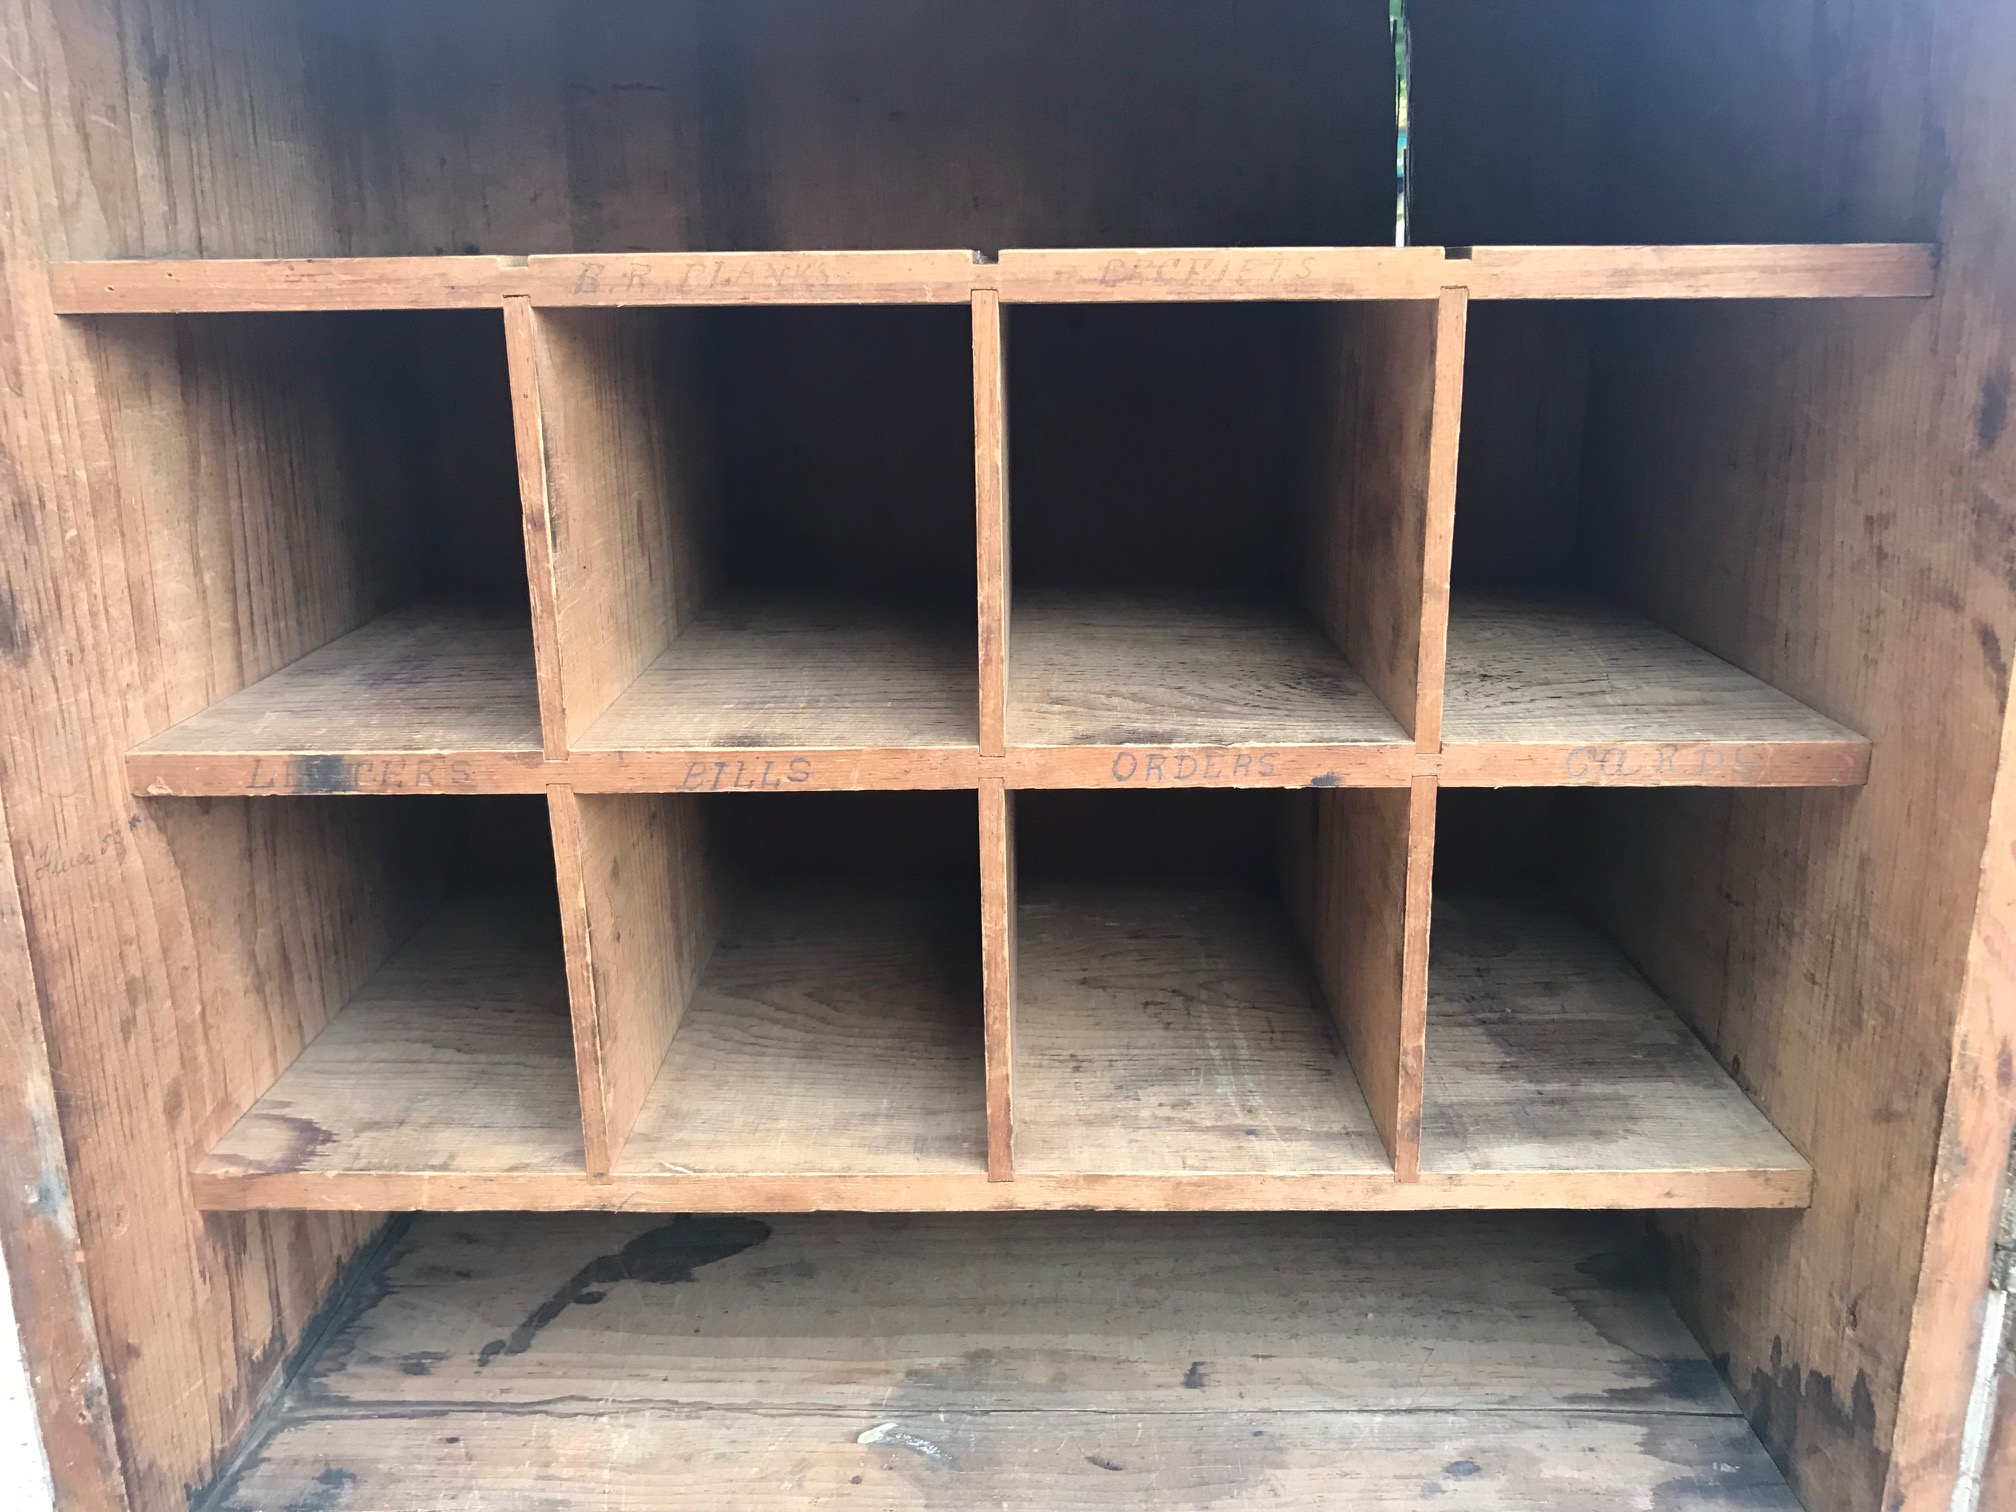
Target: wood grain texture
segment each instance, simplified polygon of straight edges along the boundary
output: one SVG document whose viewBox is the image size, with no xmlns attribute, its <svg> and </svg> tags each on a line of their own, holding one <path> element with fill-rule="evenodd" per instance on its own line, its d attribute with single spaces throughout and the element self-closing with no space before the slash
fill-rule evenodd
<svg viewBox="0 0 2016 1512">
<path fill-rule="evenodd" d="M 1733 1507 L 1792 1512 L 1793 1503 L 1708 1363 L 1657 1294 L 1630 1283 L 1630 1238 L 1609 1224 L 1548 1218 L 1484 1225 L 1468 1218 L 1367 1222 L 1343 1245 L 1324 1219 L 1127 1218 L 1059 1214 L 1041 1218 L 563 1218 L 530 1225 L 494 1215 L 416 1225 L 367 1304 L 346 1318 L 223 1490 L 221 1508 L 244 1512 L 314 1491 L 336 1512 L 418 1495 L 475 1512 L 533 1501 L 559 1508 L 606 1507 L 611 1489 L 660 1507 L 796 1508 L 810 1498 L 872 1506 L 1106 1507 L 1178 1497 L 1226 1505 L 1399 1508 L 1435 1497 L 1468 1508 Z"/>
<path fill-rule="evenodd" d="M 868 603 L 760 595 L 710 603 L 573 743 L 574 757 L 611 756 L 632 767 L 647 759 L 670 775 L 684 756 L 702 761 L 725 754 L 778 756 L 781 784 L 801 786 L 817 778 L 785 769 L 789 752 L 809 750 L 976 751 L 974 644 L 964 624 Z M 617 762 L 581 760 L 582 782 Z"/>
<path fill-rule="evenodd" d="M 696 798 L 687 795 L 583 796 L 556 788 L 552 794 L 564 913 L 578 909 L 570 945 L 570 978 L 590 1173 L 601 1176 L 620 1160 L 720 937 L 726 903 Z"/>
<path fill-rule="evenodd" d="M 96 1320 L 82 1262 L 71 1181 L 37 986 L 4 807 L 0 803 L 0 1055 L 12 1070 L 0 1108 L 0 1246 L 32 1399 L 30 1409 L 55 1495 L 77 1512 L 126 1512 L 130 1504 L 111 1412 Z"/>
<path fill-rule="evenodd" d="M 537 697 L 529 632 L 521 609 L 449 600 L 394 610 L 134 747 L 126 766 L 137 794 L 203 796 L 339 793 L 543 792 Z"/>
<path fill-rule="evenodd" d="M 1428 637 L 1439 601 L 1429 575 L 1431 432 L 1440 409 L 1445 427 L 1460 417 L 1461 300 L 1453 299 L 1449 331 L 1444 332 L 1438 304 L 1425 302 L 1338 303 L 1321 309 L 1311 335 L 1307 488 L 1310 492 L 1300 590 L 1319 624 L 1406 731 L 1433 749 L 1437 689 L 1422 678 L 1437 665 Z M 1435 551 L 1446 555 L 1453 475 L 1436 499 Z M 1438 362 L 1438 341 L 1446 334 L 1457 349 Z M 1444 456 L 1453 462 L 1454 437 L 1444 433 Z M 1438 388 L 1450 401 L 1438 407 Z"/>
<path fill-rule="evenodd" d="M 713 407 L 698 313 L 574 311 L 536 316 L 536 369 L 544 452 L 546 534 L 550 553 L 563 741 L 571 746 L 696 615 L 707 590 L 703 542 L 720 484 Z"/>
<path fill-rule="evenodd" d="M 1450 606 L 1460 445 L 1468 355 L 1469 294 L 1461 289 L 1444 289 L 1437 301 L 1434 355 L 1434 383 L 1425 484 L 1421 604 L 1412 731 L 1419 749 L 1431 753 L 1441 749 L 1447 663 L 1447 631 Z"/>
<path fill-rule="evenodd" d="M 1012 600 L 1007 350 L 1006 327 L 997 291 L 976 289 L 973 298 L 973 373 L 978 611 L 980 743 L 984 755 L 1001 756 L 1006 740 Z"/>
<path fill-rule="evenodd" d="M 563 759 L 567 751 L 567 719 L 560 658 L 559 583 L 556 579 L 544 413 L 539 375 L 539 327 L 530 303 L 520 296 L 503 301 L 504 328 L 523 543 L 542 750 L 548 759 Z"/>
<path fill-rule="evenodd" d="M 1423 1179 L 1458 1173 L 1532 1170 L 1749 1172 L 1766 1181 L 1810 1182 L 1809 1167 L 1650 988 L 1596 933 L 1573 920 L 1556 904 L 1508 895 L 1445 892 L 1438 897 L 1429 983 L 1428 1050 L 1421 1147 Z"/>
<path fill-rule="evenodd" d="M 1317 794 L 1313 863 L 1307 880 L 1313 894 L 1307 913 L 1295 909 L 1322 990 L 1321 997 L 1335 1025 L 1385 1150 L 1400 1180 L 1412 1180 L 1418 1174 L 1421 1084 L 1422 997 L 1407 972 L 1411 791 L 1403 789 L 1322 792 Z"/>
<path fill-rule="evenodd" d="M 1018 1173 L 1219 1173 L 1382 1172 L 1390 1168 L 1376 1129 L 1287 921 L 1260 898 L 1233 892 L 1030 883 L 1024 887 L 1019 911 L 1016 1060 Z"/>
<path fill-rule="evenodd" d="M 1870 742 L 1728 662 L 1630 612 L 1586 598 L 1501 594 L 1459 594 L 1451 611 L 1442 780 L 1452 785 L 1793 786 L 1859 785 L 1869 774 Z"/>
<path fill-rule="evenodd" d="M 1367 685 L 1314 627 L 1290 613 L 1214 599 L 1024 592 L 1017 595 L 1010 661 L 1008 733 L 1012 755 L 1026 759 L 1029 749 L 1091 747 L 1110 769 L 1119 748 L 1313 746 L 1353 748 L 1323 753 L 1347 764 L 1354 755 L 1378 759 L 1406 746 L 1405 733 Z M 1204 780 L 1201 769 L 1185 780 L 1264 782 L 1256 763 L 1237 773 L 1228 758 L 1220 774 Z"/>
<path fill-rule="evenodd" d="M 1014 797 L 998 775 L 982 778 L 979 795 L 981 922 L 987 1102 L 988 1173 L 991 1180 L 1008 1180 L 1013 1176 L 1014 1154 L 1013 1085 L 1018 924 L 1018 880 L 1014 820 Z"/>
<path fill-rule="evenodd" d="M 617 1165 L 618 1174 L 911 1174 L 985 1172 L 989 1139 L 976 921 L 958 900 L 851 882 L 770 886 L 742 899 L 678 1021 L 678 1029 Z"/>
<path fill-rule="evenodd" d="M 580 1172 L 584 1167 L 561 941 L 549 898 L 504 895 L 456 901 L 426 923 L 373 975 L 199 1164 L 208 1175 L 315 1175 L 351 1172 Z"/>
</svg>

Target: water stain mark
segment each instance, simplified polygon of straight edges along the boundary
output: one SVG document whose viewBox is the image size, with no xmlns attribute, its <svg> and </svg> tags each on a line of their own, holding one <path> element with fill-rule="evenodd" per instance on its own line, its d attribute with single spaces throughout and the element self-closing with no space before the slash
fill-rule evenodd
<svg viewBox="0 0 2016 1512">
<path fill-rule="evenodd" d="M 1191 1363 L 1182 1380 L 1182 1385 L 1187 1389 L 1204 1389 L 1206 1382 L 1201 1361 Z"/>
<path fill-rule="evenodd" d="M 486 1343 L 477 1355 L 478 1368 L 486 1367 L 501 1356 L 525 1354 L 539 1334 L 572 1306 L 601 1295 L 606 1287 L 625 1280 L 660 1286 L 694 1281 L 697 1269 L 730 1257 L 769 1240 L 771 1226 L 758 1220 L 733 1217 L 681 1217 L 636 1236 L 617 1253 L 592 1259 L 535 1309 L 508 1337 Z"/>
<path fill-rule="evenodd" d="M 2011 386 L 2011 371 L 2005 363 L 1983 378 L 1976 420 L 1977 439 L 1983 451 L 1991 450 L 1996 446 L 2007 427 Z"/>
</svg>

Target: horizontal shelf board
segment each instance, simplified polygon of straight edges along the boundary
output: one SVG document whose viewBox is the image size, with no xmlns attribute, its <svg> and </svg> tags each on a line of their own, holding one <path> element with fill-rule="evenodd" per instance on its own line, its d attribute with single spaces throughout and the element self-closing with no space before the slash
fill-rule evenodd
<svg viewBox="0 0 2016 1512">
<path fill-rule="evenodd" d="M 526 297 L 543 306 L 968 302 L 975 277 L 975 255 L 965 250 L 670 252 L 644 254 L 191 260 L 187 259 L 57 263 L 50 270 L 56 313 L 67 315 L 456 308 L 496 308 L 505 297 Z"/>
<path fill-rule="evenodd" d="M 991 266 L 966 250 L 848 250 L 222 260 L 180 259 L 56 263 L 50 270 L 56 312 L 62 315 L 496 307 L 505 297 L 524 297 L 541 306 L 723 304 L 963 303 L 977 287 L 1017 302 L 1432 299 L 1445 287 L 1464 287 L 1481 299 L 1634 299 L 1921 297 L 1933 292 L 1937 249 L 1924 243 L 1887 244 L 1473 247 L 1252 247 L 1009 249 Z"/>
<path fill-rule="evenodd" d="M 1414 747 L 1392 714 L 1315 626 L 1291 610 L 1194 598 L 1024 592 L 1016 594 L 1011 613 L 1007 719 L 1008 776 L 1021 786 L 1267 786 L 1404 784 L 1411 774 Z"/>
<path fill-rule="evenodd" d="M 685 629 L 582 736 L 570 753 L 568 774 L 582 791 L 781 791 L 860 787 L 955 787 L 976 785 L 978 740 L 977 645 L 971 624 L 922 620 L 869 606 L 768 600 L 709 609 Z"/>
<path fill-rule="evenodd" d="M 1450 608 L 1441 779 L 1448 786 L 1854 786 L 1866 780 L 1871 748 L 1866 740 L 1739 669 L 1635 614 L 1591 600 L 1458 593 Z"/>
<path fill-rule="evenodd" d="M 1015 1024 L 1015 1165 L 1017 1173 L 1390 1173 L 1391 1166 L 1335 1030 L 1285 916 L 1270 900 L 1246 893 L 1121 885 L 1028 884 L 1019 907 Z"/>
<path fill-rule="evenodd" d="M 764 889 L 744 902 L 711 959 L 616 1165 L 620 1174 L 920 1174 L 984 1172 L 986 1140 L 977 904 L 856 881 Z"/>
<path fill-rule="evenodd" d="M 791 1509 L 826 1500 L 908 1505 L 927 1479 L 935 1506 L 1091 1507 L 1244 1500 L 1291 1508 L 1418 1508 L 1431 1487 L 1454 1504 L 1503 1507 L 1726 1506 L 1796 1511 L 1717 1373 L 1660 1292 L 1630 1280 L 1631 1233 L 1617 1221 L 1559 1217 L 1366 1220 L 1341 1244 L 1334 1223 L 1296 1216 L 990 1217 L 559 1218 L 488 1214 L 417 1222 L 262 1419 L 219 1506 L 237 1512 L 305 1501 L 340 1467 L 345 1504 L 607 1509 L 612 1484 L 640 1506 Z"/>
<path fill-rule="evenodd" d="M 333 1172 L 271 1175 L 210 1173 L 199 1167 L 191 1183 L 197 1205 L 207 1210 L 444 1211 L 808 1212 L 842 1210 L 877 1212 L 1056 1210 L 1175 1211 L 1367 1211 L 1643 1209 L 1798 1209 L 1810 1205 L 1811 1177 L 1803 1171 L 1595 1172 L 1493 1172 L 1425 1176 L 1420 1182 L 1398 1183 L 1390 1172 L 1303 1175 L 1231 1174 L 1170 1175 L 1019 1174 L 1011 1181 L 990 1182 L 982 1173 L 956 1175 L 702 1176 L 626 1173 L 603 1179 L 576 1174 Z"/>
<path fill-rule="evenodd" d="M 1609 1172 L 1726 1174 L 1733 1179 L 1753 1177 L 1775 1191 L 1810 1188 L 1810 1168 L 1653 990 L 1603 938 L 1554 901 L 1521 893 L 1453 892 L 1437 895 L 1432 933 L 1421 1163 L 1424 1177 L 1585 1171 L 1593 1184 Z"/>
<path fill-rule="evenodd" d="M 1446 287 L 1463 287 L 1479 299 L 1610 299 L 1923 297 L 1933 292 L 1936 250 L 1924 244 L 1559 246 L 1445 248 L 1299 247 L 1002 250 L 999 256 L 998 283 L 1004 301 L 1032 303 L 1365 299 L 1433 299 Z"/>
<path fill-rule="evenodd" d="M 222 796 L 253 794 L 540 792 L 545 785 L 530 623 L 525 612 L 470 603 L 423 603 L 384 615 L 144 742 L 126 757 L 133 791 L 147 795 Z"/>
<path fill-rule="evenodd" d="M 550 898 L 502 896 L 462 900 L 435 916 L 377 972 L 199 1165 L 199 1178 L 228 1183 L 254 1179 L 464 1173 L 553 1175 L 583 1170 L 583 1142 L 558 918 Z"/>
</svg>

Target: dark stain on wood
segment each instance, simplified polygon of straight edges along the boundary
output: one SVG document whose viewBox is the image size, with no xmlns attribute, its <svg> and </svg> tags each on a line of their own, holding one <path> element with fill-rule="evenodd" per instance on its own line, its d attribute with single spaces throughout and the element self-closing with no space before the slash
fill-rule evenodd
<svg viewBox="0 0 2016 1512">
<path fill-rule="evenodd" d="M 0 656 L 17 663 L 24 663 L 29 655 L 30 637 L 21 619 L 17 603 L 11 591 L 0 585 Z"/>
<path fill-rule="evenodd" d="M 1798 1492 L 1802 1478 L 1799 1454 L 1830 1452 L 1837 1470 L 1847 1466 L 1855 1491 L 1847 1505 L 1878 1507 L 1888 1475 L 1890 1454 L 1878 1441 L 1875 1402 L 1866 1373 L 1858 1371 L 1844 1405 L 1832 1378 L 1822 1371 L 1804 1371 L 1798 1363 L 1785 1361 L 1782 1338 L 1773 1338 L 1769 1369 L 1754 1369 L 1742 1400 L 1758 1438 Z"/>
<path fill-rule="evenodd" d="M 1191 1363 L 1183 1378 L 1182 1384 L 1187 1389 L 1202 1389 L 1207 1384 L 1202 1368 L 1202 1361 Z"/>
<path fill-rule="evenodd" d="M 486 1367 L 499 1357 L 525 1354 L 540 1333 L 570 1307 L 592 1298 L 600 1301 L 605 1287 L 625 1280 L 657 1285 L 692 1282 L 698 1269 L 742 1252 L 770 1239 L 771 1226 L 758 1220 L 735 1217 L 681 1217 L 638 1235 L 614 1254 L 596 1257 L 576 1272 L 506 1337 L 486 1343 L 477 1355 L 478 1368 Z"/>
<path fill-rule="evenodd" d="M 1985 375 L 1982 382 L 1976 422 L 1977 439 L 1983 451 L 1992 450 L 2000 440 L 2008 423 L 2011 376 L 2009 367 L 2005 364 Z"/>
</svg>

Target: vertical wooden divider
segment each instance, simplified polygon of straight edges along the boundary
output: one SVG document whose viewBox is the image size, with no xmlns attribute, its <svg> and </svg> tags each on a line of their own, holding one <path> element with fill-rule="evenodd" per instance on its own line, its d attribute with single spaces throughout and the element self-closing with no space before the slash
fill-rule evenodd
<svg viewBox="0 0 2016 1512">
<path fill-rule="evenodd" d="M 1435 301 L 1343 303 L 1326 313 L 1316 373 L 1330 422 L 1317 451 L 1312 606 L 1341 649 L 1412 735 L 1423 762 L 1406 789 L 1331 790 L 1319 796 L 1311 948 L 1326 997 L 1399 1181 L 1419 1180 L 1437 778 L 1445 668 L 1456 471 L 1468 290 L 1450 287 Z"/>
<path fill-rule="evenodd" d="M 1011 1180 L 1013 1175 L 1013 1102 L 1014 1010 L 1016 967 L 1016 874 L 1014 844 L 1014 796 L 1000 776 L 982 776 L 979 793 L 979 833 L 981 848 L 983 973 L 987 1118 L 988 1122 L 988 1176 L 991 1181 Z"/>
<path fill-rule="evenodd" d="M 1011 607 L 1006 346 L 1005 321 L 998 290 L 975 288 L 972 298 L 979 722 L 982 763 L 1005 754 L 1008 659 Z M 1013 1123 L 1012 1090 L 1016 953 L 1016 894 L 1012 795 L 999 775 L 982 775 L 978 787 L 989 1180 L 1006 1181 L 1013 1176 Z"/>
<path fill-rule="evenodd" d="M 504 300 L 544 748 L 549 759 L 563 759 L 580 735 L 697 611 L 704 583 L 699 539 L 713 500 L 712 416 L 699 312 L 662 310 L 537 311 L 521 296 Z M 696 799 L 584 796 L 556 783 L 548 788 L 587 1166 L 593 1176 L 614 1170 L 714 943 L 720 914 Z"/>
<path fill-rule="evenodd" d="M 1437 302 L 1433 366 L 1433 398 L 1428 441 L 1421 624 L 1414 731 L 1418 756 L 1440 759 L 1451 574 L 1467 338 L 1468 289 L 1444 288 Z M 1412 1114 L 1401 1123 L 1409 1132 L 1396 1152 L 1396 1173 L 1403 1182 L 1419 1179 L 1421 1111 L 1425 1097 L 1426 1039 L 1435 844 L 1439 778 L 1431 768 L 1417 772 L 1410 791 L 1400 1027 L 1402 1038 L 1400 1061 L 1406 1072 L 1402 1103 Z"/>
<path fill-rule="evenodd" d="M 1008 658 L 1012 604 L 1005 318 L 997 289 L 975 289 L 972 300 L 978 629 L 980 719 L 980 752 L 985 757 L 1001 757 L 1005 752 Z"/>
<path fill-rule="evenodd" d="M 535 311 L 524 296 L 506 296 L 503 308 L 543 750 L 547 760 L 564 760 L 569 745 L 562 685 L 545 433 Z M 579 803 L 570 786 L 555 783 L 547 789 L 586 1168 L 591 1176 L 607 1176 L 613 1158 L 603 1081 L 585 893 Z"/>
</svg>

